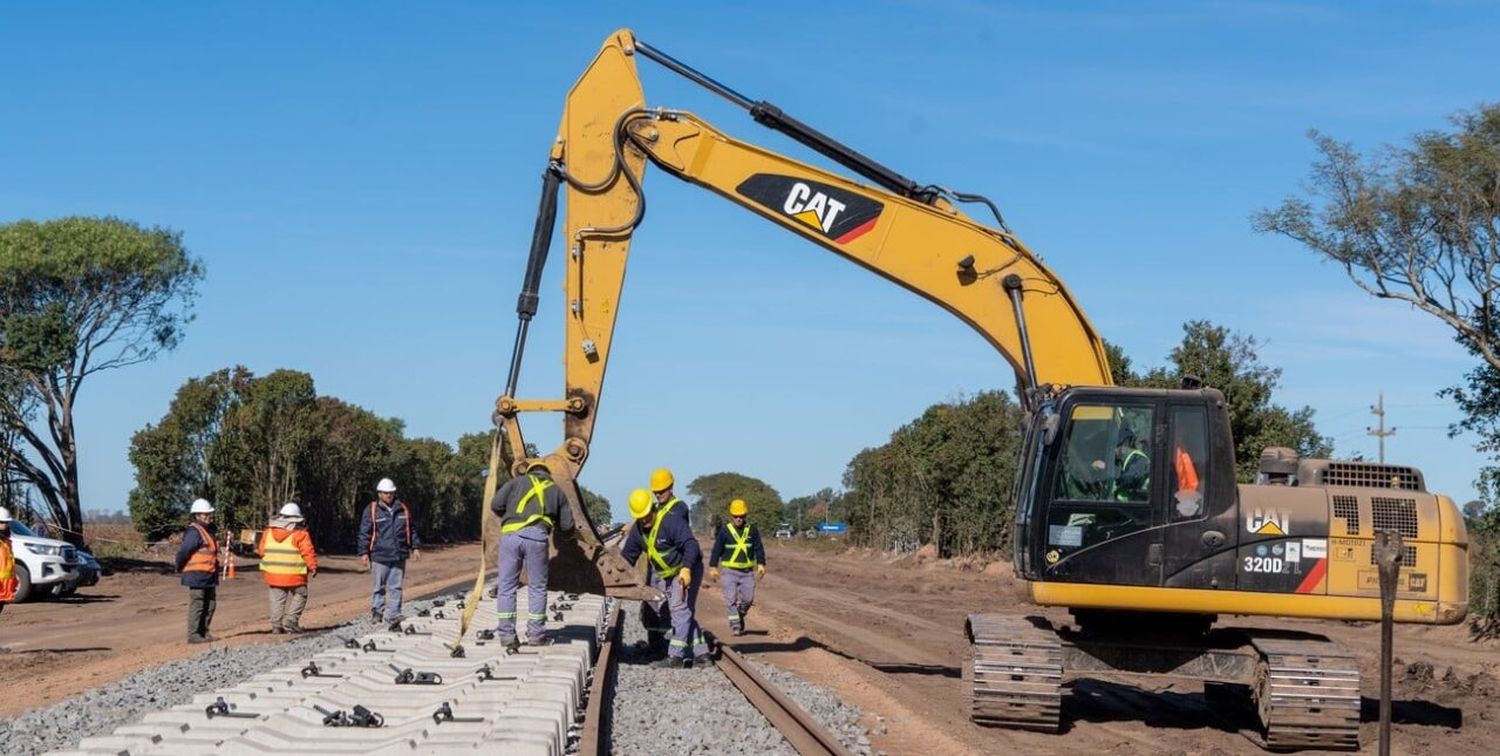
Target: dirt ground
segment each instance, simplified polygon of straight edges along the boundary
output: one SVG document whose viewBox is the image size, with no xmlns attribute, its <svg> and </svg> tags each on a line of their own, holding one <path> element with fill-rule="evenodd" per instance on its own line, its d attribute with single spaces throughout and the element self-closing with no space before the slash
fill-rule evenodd
<svg viewBox="0 0 1500 756">
<path fill-rule="evenodd" d="M 200 653 L 207 647 L 185 644 L 187 590 L 181 586 L 177 575 L 144 568 L 138 571 L 118 572 L 68 598 L 7 605 L 0 615 L 0 645 L 11 649 L 0 657 L 0 690 L 27 689 L 26 696 L 0 696 L 0 717 L 15 715 L 28 708 L 40 708 L 144 668 Z M 370 578 L 353 556 L 320 556 L 320 572 L 310 583 L 309 603 L 302 620 L 303 627 L 314 631 L 353 618 L 368 610 Z M 211 632 L 221 639 L 212 646 L 268 642 L 285 637 L 269 634 L 267 591 L 258 571 L 239 558 L 238 578 L 221 583 Z M 405 590 L 410 599 L 472 579 L 478 561 L 478 544 L 424 550 L 420 559 L 409 560 Z"/>
<path fill-rule="evenodd" d="M 1227 711 L 1205 702 L 1201 682 L 1155 679 L 1141 687 L 1124 682 L 1076 681 L 1065 685 L 1063 734 L 1051 735 L 980 728 L 968 722 L 967 682 L 962 679 L 968 651 L 962 632 L 964 616 L 974 611 L 1046 615 L 1055 625 L 1067 622 L 1067 612 L 1030 607 L 1016 598 L 1008 564 L 991 566 L 990 574 L 854 552 L 835 555 L 776 543 L 767 555 L 770 566 L 749 621 L 750 633 L 733 641 L 740 650 L 839 691 L 846 701 L 865 709 L 875 748 L 891 754 L 956 753 L 1263 754 L 1242 732 L 1254 725 L 1248 706 Z M 1494 754 L 1500 732 L 1500 643 L 1471 643 L 1463 627 L 1396 626 L 1393 753 Z M 1366 752 L 1376 752 L 1379 624 L 1235 618 L 1224 625 L 1288 627 L 1325 634 L 1362 653 L 1364 700 L 1362 736 Z M 708 629 L 727 639 L 725 613 L 717 584 L 700 592 L 698 617 Z"/>
</svg>

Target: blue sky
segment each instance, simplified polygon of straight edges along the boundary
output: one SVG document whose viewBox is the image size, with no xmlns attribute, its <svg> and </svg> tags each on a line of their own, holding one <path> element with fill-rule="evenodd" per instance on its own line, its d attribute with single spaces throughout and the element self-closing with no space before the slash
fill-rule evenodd
<svg viewBox="0 0 1500 756">
<path fill-rule="evenodd" d="M 134 477 L 125 456 L 131 433 L 158 418 L 183 380 L 241 362 L 260 374 L 283 366 L 311 372 L 320 390 L 406 421 L 410 433 L 448 440 L 483 427 L 502 385 L 541 170 L 566 90 L 609 32 L 621 26 L 755 98 L 763 98 L 918 180 L 991 195 L 1016 231 L 1067 281 L 1100 332 L 1145 365 L 1163 362 L 1186 319 L 1205 318 L 1264 339 L 1264 360 L 1285 370 L 1280 403 L 1313 406 L 1340 453 L 1374 452 L 1368 407 L 1382 390 L 1393 426 L 1387 457 L 1423 466 L 1433 487 L 1466 501 L 1482 457 L 1443 430 L 1457 414 L 1435 395 L 1473 364 L 1430 317 L 1363 296 L 1336 270 L 1288 241 L 1252 234 L 1247 216 L 1296 190 L 1311 163 L 1310 126 L 1367 149 L 1445 124 L 1446 115 L 1496 98 L 1491 59 L 1500 11 L 1485 3 L 989 3 L 956 1 L 843 4 L 576 4 L 342 3 L 6 5 L 0 12 L 0 221 L 104 213 L 179 229 L 209 271 L 186 343 L 155 363 L 96 377 L 77 408 L 86 508 L 122 508 Z M 653 171 L 646 179 L 651 211 L 637 238 L 592 456 L 582 480 L 622 507 L 654 466 L 671 465 L 682 479 L 727 469 L 763 477 L 788 497 L 838 483 L 847 460 L 935 401 L 1014 383 L 1006 363 L 967 328 L 938 309 L 715 197 Z M 642 65 L 648 103 L 694 110 L 734 135 L 810 160 L 808 152 L 657 67 Z M 560 265 L 552 264 L 519 393 L 540 399 L 560 393 Z M 552 418 L 531 418 L 527 435 L 548 448 L 560 437 Z"/>
</svg>

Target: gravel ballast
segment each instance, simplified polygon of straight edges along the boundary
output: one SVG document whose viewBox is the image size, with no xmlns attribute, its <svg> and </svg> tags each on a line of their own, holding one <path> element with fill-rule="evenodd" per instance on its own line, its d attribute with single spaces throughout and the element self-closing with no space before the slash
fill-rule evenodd
<svg viewBox="0 0 1500 756">
<path fill-rule="evenodd" d="M 33 754 L 74 748 L 83 738 L 109 734 L 119 727 L 133 723 L 147 713 L 190 702 L 194 694 L 236 685 L 257 674 L 306 659 L 322 651 L 342 645 L 344 637 L 371 632 L 379 628 L 367 616 L 326 631 L 283 642 L 213 648 L 198 655 L 132 673 L 126 677 L 45 708 L 0 721 L 0 739 L 5 754 Z M 430 601 L 408 602 L 402 609 L 409 614 L 426 607 Z"/>
<path fill-rule="evenodd" d="M 659 756 L 679 754 L 767 754 L 795 756 L 793 748 L 714 666 L 678 670 L 654 668 L 635 646 L 647 637 L 639 619 L 639 601 L 622 601 L 623 645 L 614 697 L 612 744 L 617 753 L 651 753 Z M 758 670 L 832 732 L 854 754 L 871 754 L 867 731 L 859 725 L 860 709 L 842 703 L 834 693 L 769 665 L 756 663 Z"/>
</svg>

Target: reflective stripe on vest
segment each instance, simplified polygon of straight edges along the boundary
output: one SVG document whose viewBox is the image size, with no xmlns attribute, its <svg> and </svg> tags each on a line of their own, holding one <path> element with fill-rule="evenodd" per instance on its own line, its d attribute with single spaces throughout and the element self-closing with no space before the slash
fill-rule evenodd
<svg viewBox="0 0 1500 756">
<path fill-rule="evenodd" d="M 739 569 L 747 569 L 754 566 L 754 562 L 750 554 L 750 540 L 751 526 L 747 524 L 743 533 L 738 533 L 732 523 L 726 523 L 726 529 L 734 540 L 733 550 L 727 558 L 721 559 L 721 566 Z"/>
<path fill-rule="evenodd" d="M 1116 478 L 1116 484 L 1117 488 L 1115 498 L 1121 501 L 1132 501 L 1131 495 L 1137 493 L 1145 493 L 1149 491 L 1149 474 L 1140 482 L 1138 490 L 1122 490 L 1118 488 L 1120 479 Z M 1145 453 L 1133 448 L 1126 456 L 1121 465 L 1120 470 L 1122 476 L 1128 468 L 1133 459 L 1140 457 L 1149 463 L 1149 459 Z"/>
<path fill-rule="evenodd" d="M 682 570 L 683 566 L 668 566 L 666 559 L 676 554 L 677 548 L 673 547 L 664 552 L 658 550 L 656 544 L 660 526 L 665 516 L 680 501 L 674 498 L 659 509 L 655 517 L 652 528 L 646 541 L 648 557 L 656 569 L 656 573 L 661 579 L 666 580 L 673 578 Z"/>
<path fill-rule="evenodd" d="M 546 490 L 554 486 L 552 480 L 540 480 L 534 476 L 528 475 L 532 487 L 519 501 L 514 512 L 507 514 L 506 519 L 519 518 L 507 524 L 502 525 L 502 533 L 511 533 L 526 527 L 538 521 L 545 523 L 550 530 L 553 526 L 553 522 L 545 513 L 545 500 L 543 495 Z M 526 517 L 528 505 L 535 500 L 535 512 Z"/>
<path fill-rule="evenodd" d="M 5 581 L 10 579 L 14 573 L 14 561 L 12 547 L 9 539 L 0 539 L 0 581 Z"/>
<path fill-rule="evenodd" d="M 377 514 L 377 502 L 370 502 L 370 514 L 371 534 L 368 553 L 373 554 L 377 540 L 378 533 Z M 398 500 L 395 504 L 399 504 L 405 516 L 405 526 L 406 546 L 409 550 L 412 544 L 411 535 L 411 521 L 409 510 L 404 502 Z M 394 519 L 394 507 L 390 507 Z"/>
<path fill-rule="evenodd" d="M 300 551 L 293 543 L 295 531 L 288 531 L 283 540 L 277 540 L 272 537 L 270 529 L 267 529 L 263 538 L 263 549 L 264 555 L 261 559 L 259 569 L 264 572 L 281 575 L 306 575 L 308 571 L 307 564 Z"/>
<path fill-rule="evenodd" d="M 195 550 L 183 568 L 182 572 L 200 572 L 217 573 L 219 564 L 217 543 L 204 527 L 195 522 L 190 526 L 198 531 L 202 542 L 199 548 Z"/>
</svg>

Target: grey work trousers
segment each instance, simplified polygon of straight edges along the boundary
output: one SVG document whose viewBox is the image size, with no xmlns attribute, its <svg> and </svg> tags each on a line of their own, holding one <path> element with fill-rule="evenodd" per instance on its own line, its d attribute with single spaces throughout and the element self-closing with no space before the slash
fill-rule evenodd
<svg viewBox="0 0 1500 756">
<path fill-rule="evenodd" d="M 217 586 L 201 588 L 189 588 L 189 602 L 187 622 L 187 633 L 189 639 L 205 637 L 209 635 L 209 630 L 216 607 Z"/>
<path fill-rule="evenodd" d="M 647 633 L 648 647 L 655 653 L 660 653 L 667 643 L 667 636 L 671 634 L 672 626 L 667 606 L 668 588 L 665 581 L 660 578 L 653 569 L 647 569 L 647 586 L 660 591 L 661 598 L 654 601 L 641 601 L 641 622 Z"/>
<path fill-rule="evenodd" d="M 721 569 L 721 584 L 730 628 L 734 631 L 744 630 L 744 618 L 753 603 L 756 585 L 755 574 L 753 568 L 744 570 L 726 567 Z"/>
<path fill-rule="evenodd" d="M 517 597 L 522 567 L 526 570 L 528 588 L 526 633 L 528 641 L 537 642 L 543 638 L 546 616 L 548 569 L 548 531 L 537 526 L 531 526 L 502 536 L 497 555 L 498 579 L 497 612 L 499 617 L 497 635 L 501 641 L 507 643 L 516 637 L 517 614 Z"/>
<path fill-rule="evenodd" d="M 289 629 L 300 628 L 300 618 L 307 603 L 308 589 L 306 585 L 288 588 L 268 586 L 271 625 L 273 629 L 278 628 Z"/>
<path fill-rule="evenodd" d="M 694 579 L 688 587 L 684 588 L 679 579 L 675 576 L 667 581 L 667 607 L 670 613 L 672 635 L 668 650 L 668 656 L 674 658 L 693 658 L 708 655 L 708 648 L 705 639 L 693 613 L 699 588 L 699 579 Z M 701 577 L 701 564 L 699 570 L 695 571 L 694 577 Z"/>
<path fill-rule="evenodd" d="M 402 593 L 406 560 L 388 563 L 371 560 L 371 571 L 373 578 L 373 587 L 371 604 L 372 612 L 382 614 L 387 623 L 394 622 L 400 615 L 402 604 Z"/>
</svg>

